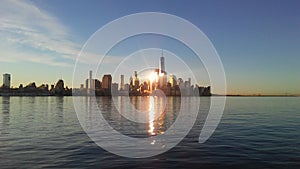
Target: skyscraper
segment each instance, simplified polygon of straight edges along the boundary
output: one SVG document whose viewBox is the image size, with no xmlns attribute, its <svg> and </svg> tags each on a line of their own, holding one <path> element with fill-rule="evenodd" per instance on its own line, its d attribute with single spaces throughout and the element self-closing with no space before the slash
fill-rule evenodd
<svg viewBox="0 0 300 169">
<path fill-rule="evenodd" d="M 124 75 L 121 75 L 121 83 L 120 90 L 124 90 Z"/>
<path fill-rule="evenodd" d="M 159 79 L 159 83 L 160 87 L 167 86 L 167 73 L 165 69 L 165 59 L 163 55 L 163 50 L 162 52 L 162 56 L 160 58 L 160 66 Z"/>
<path fill-rule="evenodd" d="M 112 76 L 109 74 L 107 74 L 103 76 L 102 81 L 102 88 L 105 89 L 111 89 L 112 80 Z"/>
<path fill-rule="evenodd" d="M 115 96 L 118 95 L 118 83 L 112 83 L 111 86 L 111 91 L 112 93 L 111 94 Z"/>
<path fill-rule="evenodd" d="M 95 90 L 95 79 L 92 79 L 92 70 L 90 70 L 89 73 L 89 77 L 86 81 L 87 89 L 87 94 L 92 95 L 90 94 L 94 94 Z"/>
<path fill-rule="evenodd" d="M 10 74 L 6 74 L 8 73 L 4 74 L 3 75 L 3 87 L 10 88 L 11 82 L 11 78 Z"/>
<path fill-rule="evenodd" d="M 174 87 L 177 83 L 177 79 L 175 75 L 170 75 L 169 80 L 169 81 L 171 85 L 171 87 Z"/>
<path fill-rule="evenodd" d="M 89 73 L 89 81 L 88 85 L 89 87 L 87 88 L 92 89 L 92 85 L 93 87 L 92 82 L 92 70 L 90 70 Z"/>
<path fill-rule="evenodd" d="M 137 87 L 139 86 L 139 81 L 137 73 L 137 71 L 134 71 L 134 86 Z"/>
<path fill-rule="evenodd" d="M 184 82 L 182 78 L 178 78 L 177 82 L 180 88 L 186 87 L 184 85 Z"/>
<path fill-rule="evenodd" d="M 160 73 L 165 73 L 165 60 L 163 56 L 161 56 L 160 59 Z"/>
</svg>

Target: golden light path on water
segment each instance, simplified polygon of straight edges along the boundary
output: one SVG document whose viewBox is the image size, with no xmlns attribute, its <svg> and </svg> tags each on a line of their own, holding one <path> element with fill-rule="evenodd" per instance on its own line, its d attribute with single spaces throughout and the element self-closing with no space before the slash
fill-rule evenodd
<svg viewBox="0 0 300 169">
<path fill-rule="evenodd" d="M 158 134 L 164 134 L 165 130 L 164 128 L 165 122 L 165 116 L 166 102 L 164 97 L 158 96 L 149 96 L 148 105 L 148 132 L 149 136 L 154 136 Z"/>
<path fill-rule="evenodd" d="M 153 96 L 150 96 L 149 109 L 149 128 L 148 133 L 152 136 L 156 134 L 154 131 L 155 127 L 154 126 L 155 113 L 154 108 L 154 100 Z"/>
</svg>

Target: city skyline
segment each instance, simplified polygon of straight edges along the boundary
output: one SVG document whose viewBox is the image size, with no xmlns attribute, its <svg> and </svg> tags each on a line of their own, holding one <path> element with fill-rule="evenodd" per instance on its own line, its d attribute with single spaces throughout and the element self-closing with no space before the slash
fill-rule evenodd
<svg viewBox="0 0 300 169">
<path fill-rule="evenodd" d="M 42 84 L 38 86 L 33 82 L 31 82 L 27 85 L 20 84 L 18 88 L 11 86 L 11 75 L 7 73 L 3 74 L 3 83 L 0 87 L 0 96 L 72 96 L 70 95 L 79 96 L 140 96 L 159 95 L 163 93 L 167 96 L 211 96 L 211 86 L 202 86 L 198 84 L 192 84 L 192 77 L 182 77 L 177 78 L 175 74 L 168 74 L 166 67 L 166 61 L 164 55 L 163 48 L 159 60 L 159 64 L 157 67 L 143 71 L 134 71 L 132 76 L 129 79 L 129 83 L 125 83 L 124 74 L 120 74 L 120 83 L 116 83 L 116 80 L 113 81 L 111 74 L 104 74 L 101 81 L 95 77 L 93 79 L 93 73 L 90 69 L 88 77 L 85 81 L 85 84 L 80 84 L 80 87 L 71 89 L 67 86 L 65 87 L 63 79 L 59 79 L 57 83 L 51 85 L 49 90 L 49 84 Z M 184 78 L 188 78 L 185 82 Z"/>
<path fill-rule="evenodd" d="M 38 84 L 53 84 L 60 78 L 64 79 L 67 86 L 72 87 L 79 87 L 72 85 L 72 76 L 75 60 L 81 48 L 89 37 L 100 28 L 109 22 L 122 16 L 138 12 L 155 11 L 173 14 L 188 20 L 201 29 L 209 38 L 219 54 L 224 66 L 227 82 L 227 94 L 277 94 L 281 95 L 288 94 L 300 95 L 299 62 L 300 28 L 299 22 L 300 14 L 298 8 L 300 1 L 247 1 L 241 2 L 232 0 L 228 2 L 208 1 L 190 1 L 183 4 L 176 0 L 171 3 L 158 1 L 150 2 L 129 1 L 116 3 L 110 1 L 100 2 L 95 1 L 91 2 L 79 1 L 72 3 L 65 1 L 3 1 L 1 7 L 1 18 L 0 32 L 2 42 L 0 46 L 0 74 L 8 73 L 12 75 L 12 86 L 17 87 L 21 84 L 27 84 L 34 81 Z M 112 59 L 104 63 L 109 66 L 115 63 L 115 61 L 137 49 L 142 50 L 151 43 L 151 47 L 166 49 L 189 60 L 191 53 L 187 50 L 179 51 L 175 49 L 180 45 L 167 38 L 147 37 L 145 44 L 143 37 L 136 37 L 122 44 L 125 46 L 116 47 L 111 53 Z M 206 77 L 201 84 L 210 84 Z M 174 68 L 175 63 L 170 62 L 168 68 Z M 101 77 L 108 71 L 104 71 L 96 77 Z M 125 84 L 129 79 L 125 78 Z M 197 71 L 198 67 L 194 66 Z"/>
<path fill-rule="evenodd" d="M 192 84 L 192 77 L 181 77 L 177 78 L 175 74 L 168 74 L 166 67 L 166 61 L 164 55 L 163 48 L 161 55 L 159 59 L 159 65 L 151 69 L 143 70 L 139 72 L 135 70 L 133 71 L 133 75 L 129 77 L 129 83 L 125 83 L 125 75 L 120 73 L 120 80 L 118 84 L 117 80 L 112 78 L 111 74 L 104 74 L 101 81 L 95 77 L 94 79 L 92 70 L 89 71 L 89 75 L 84 84 L 80 84 L 80 89 L 74 87 L 73 94 L 78 95 L 109 95 L 110 91 L 112 95 L 129 95 L 134 96 L 139 95 L 146 96 L 160 92 L 164 92 L 165 95 L 170 96 L 177 96 L 181 95 L 186 96 L 194 96 L 198 95 L 203 96 L 211 96 L 211 86 L 206 86 L 204 87 L 197 83 Z"/>
</svg>

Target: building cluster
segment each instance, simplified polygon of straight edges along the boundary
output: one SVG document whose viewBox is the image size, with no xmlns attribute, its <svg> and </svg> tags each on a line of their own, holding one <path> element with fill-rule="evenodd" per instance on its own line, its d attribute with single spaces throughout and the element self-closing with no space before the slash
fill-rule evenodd
<svg viewBox="0 0 300 169">
<path fill-rule="evenodd" d="M 50 90 L 48 84 L 43 84 L 37 87 L 34 81 L 26 86 L 21 85 L 17 88 L 11 88 L 11 75 L 7 73 L 3 74 L 3 84 L 0 88 L 0 96 L 9 96 L 13 95 L 18 96 L 62 96 L 79 95 L 84 96 L 88 95 L 105 96 L 112 96 L 110 95 L 119 96 L 125 95 L 136 96 L 147 96 L 153 94 L 157 92 L 163 92 L 167 96 L 211 96 L 211 91 L 210 86 L 206 87 L 201 87 L 197 85 L 191 85 L 191 78 L 185 81 L 181 78 L 178 78 L 174 75 L 168 75 L 165 68 L 165 58 L 161 55 L 159 68 L 152 70 L 147 80 L 142 82 L 138 76 L 137 71 L 134 71 L 132 76 L 129 79 L 129 83 L 125 83 L 125 76 L 123 75 L 120 76 L 120 85 L 112 82 L 112 76 L 109 74 L 104 74 L 101 81 L 97 79 L 93 79 L 92 75 L 92 71 L 89 72 L 89 77 L 86 79 L 85 84 L 81 84 L 80 87 L 72 90 L 64 86 L 64 82 L 61 78 L 55 85 L 50 85 Z"/>
<path fill-rule="evenodd" d="M 32 82 L 25 86 L 22 85 L 24 84 L 20 84 L 18 88 L 12 88 L 11 85 L 11 75 L 6 73 L 4 74 L 3 75 L 3 84 L 0 88 L 0 96 L 68 96 L 72 95 L 72 89 L 67 88 L 69 87 L 64 87 L 64 82 L 61 78 L 55 85 L 51 85 L 49 90 L 49 85 L 47 84 L 42 84 L 38 87 L 35 82 Z"/>
<path fill-rule="evenodd" d="M 211 91 L 210 86 L 206 87 L 201 87 L 197 85 L 192 85 L 190 77 L 186 82 L 181 78 L 177 79 L 175 75 L 168 75 L 165 69 L 165 58 L 161 55 L 159 68 L 153 70 L 150 74 L 149 78 L 143 82 L 139 79 L 137 71 L 134 71 L 132 76 L 129 79 L 129 84 L 124 82 L 125 76 L 123 75 L 120 76 L 120 85 L 112 82 L 112 77 L 110 74 L 106 74 L 102 77 L 102 81 L 92 78 L 92 71 L 89 72 L 89 78 L 86 79 L 85 84 L 81 84 L 79 89 L 73 89 L 73 95 L 86 95 L 109 96 L 113 95 L 120 96 L 124 95 L 137 96 L 147 96 L 153 93 L 160 91 L 164 92 L 165 95 L 170 96 L 211 96 Z"/>
<path fill-rule="evenodd" d="M 112 76 L 109 74 L 107 74 L 102 77 L 102 81 L 95 79 L 92 78 L 92 71 L 90 71 L 89 74 L 89 78 L 87 78 L 85 82 L 85 87 L 84 84 L 81 84 L 79 90 L 78 88 L 73 89 L 73 95 L 89 95 L 106 96 L 110 96 L 111 94 L 112 89 L 114 89 L 117 84 L 117 88 L 118 88 L 118 84 L 114 83 L 112 83 Z"/>
</svg>

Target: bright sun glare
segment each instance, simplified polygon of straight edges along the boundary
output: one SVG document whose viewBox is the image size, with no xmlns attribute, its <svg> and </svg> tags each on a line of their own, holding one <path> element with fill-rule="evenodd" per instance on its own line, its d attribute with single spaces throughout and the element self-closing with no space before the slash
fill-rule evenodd
<svg viewBox="0 0 300 169">
<path fill-rule="evenodd" d="M 152 81 L 153 83 L 156 79 L 155 73 L 153 72 L 151 72 L 149 76 L 150 83 L 152 84 Z"/>
</svg>

